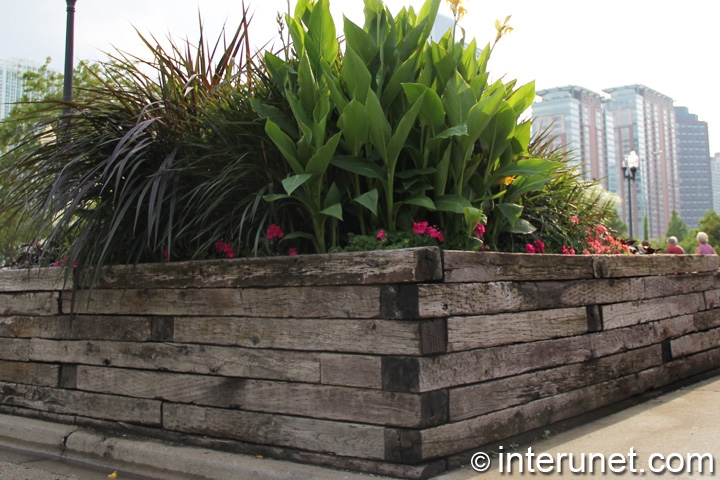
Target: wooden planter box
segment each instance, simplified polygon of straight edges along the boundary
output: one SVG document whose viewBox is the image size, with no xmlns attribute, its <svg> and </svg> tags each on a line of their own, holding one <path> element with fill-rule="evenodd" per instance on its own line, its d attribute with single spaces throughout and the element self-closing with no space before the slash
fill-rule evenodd
<svg viewBox="0 0 720 480">
<path fill-rule="evenodd" d="M 359 253 L 142 265 L 109 268 L 89 298 L 83 294 L 74 298 L 59 269 L 0 272 L 0 412 L 136 434 L 207 447 L 408 478 L 424 478 L 468 462 L 469 455 L 481 447 L 603 407 L 720 366 L 720 284 L 718 256 L 572 256 L 453 252 L 423 248 Z"/>
</svg>

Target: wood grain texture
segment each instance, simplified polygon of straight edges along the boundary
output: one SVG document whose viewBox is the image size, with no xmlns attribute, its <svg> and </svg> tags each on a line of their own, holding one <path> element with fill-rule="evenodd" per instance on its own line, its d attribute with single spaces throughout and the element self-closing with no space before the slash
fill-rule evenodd
<svg viewBox="0 0 720 480">
<path fill-rule="evenodd" d="M 70 338 L 71 334 L 71 320 L 69 316 L 52 316 L 48 317 L 26 316 L 8 316 L 6 317 L 0 317 L 0 337 L 35 338 L 52 338 L 61 339 Z"/>
<path fill-rule="evenodd" d="M 661 275 L 645 277 L 643 279 L 644 286 L 647 299 L 701 292 L 715 289 L 716 274 L 712 272 L 701 272 L 700 273 L 669 275 Z"/>
<path fill-rule="evenodd" d="M 260 348 L 347 352 L 375 354 L 419 355 L 421 353 L 420 328 L 417 322 L 374 319 L 284 319 L 237 317 L 176 317 L 174 323 L 174 340 L 181 343 L 186 342 L 221 345 L 235 345 L 247 348 Z"/>
<path fill-rule="evenodd" d="M 720 309 L 717 308 L 696 313 L 693 317 L 694 319 L 695 326 L 698 331 L 706 330 L 717 327 L 720 327 Z"/>
<path fill-rule="evenodd" d="M 704 305 L 704 296 L 700 293 L 651 299 L 632 302 L 618 303 L 601 306 L 604 329 L 607 330 L 679 316 L 693 314 L 703 309 Z"/>
<path fill-rule="evenodd" d="M 274 350 L 256 350 L 233 347 L 218 347 L 199 345 L 164 343 L 109 342 L 103 341 L 59 341 L 40 339 L 31 339 L 29 357 L 35 361 L 56 362 L 79 364 L 111 366 L 235 377 L 260 378 L 317 383 L 320 381 L 320 369 L 319 354 L 312 352 L 298 352 Z"/>
<path fill-rule="evenodd" d="M 365 425 L 271 414 L 239 411 L 168 403 L 163 407 L 163 426 L 170 430 L 214 437 L 227 438 L 256 443 L 286 446 L 305 450 L 379 460 L 384 460 L 384 428 L 379 426 Z"/>
<path fill-rule="evenodd" d="M 0 382 L 0 404 L 23 407 L 36 410 L 62 414 L 79 415 L 94 418 L 154 426 L 159 426 L 161 418 L 161 402 L 154 400 L 150 400 L 69 390 L 10 383 Z"/>
<path fill-rule="evenodd" d="M 329 286 L 325 287 L 294 287 L 263 289 L 171 289 L 117 290 L 93 290 L 89 303 L 82 297 L 73 304 L 69 294 L 62 294 L 63 312 L 106 315 L 233 316 L 295 318 L 380 318 L 380 286 Z"/>
<path fill-rule="evenodd" d="M 146 264 L 138 265 L 135 269 L 131 266 L 114 266 L 105 270 L 97 285 L 99 289 L 126 288 L 134 289 L 157 288 L 169 289 L 182 288 L 221 288 L 340 285 L 361 285 L 431 281 L 442 279 L 442 263 L 440 251 L 436 246 L 408 249 L 313 255 L 301 255 L 293 257 L 274 257 Z"/>
<path fill-rule="evenodd" d="M 720 346 L 720 327 L 714 329 L 696 333 L 692 333 L 676 339 L 671 340 L 670 344 L 673 359 L 675 359 L 695 353 L 711 349 Z"/>
<path fill-rule="evenodd" d="M 421 392 L 468 384 L 515 375 L 530 371 L 589 360 L 592 356 L 590 339 L 586 336 L 579 336 L 522 344 L 509 345 L 429 357 L 420 357 L 419 390 Z"/>
<path fill-rule="evenodd" d="M 720 289 L 711 289 L 713 290 L 708 290 L 704 292 L 706 308 L 711 309 L 720 308 Z"/>
<path fill-rule="evenodd" d="M 656 344 L 651 346 L 615 355 L 540 371 L 453 389 L 449 391 L 450 421 L 454 422 L 500 410 L 581 388 L 647 369 L 662 364 L 662 345 Z"/>
<path fill-rule="evenodd" d="M 422 427 L 422 395 L 386 392 L 376 390 L 325 385 L 231 378 L 99 367 L 79 366 L 77 373 L 77 388 L 81 390 L 134 397 L 249 411 L 284 414 L 323 419 L 413 428 Z"/>
<path fill-rule="evenodd" d="M 475 252 L 443 251 L 443 266 L 446 283 L 461 283 L 492 282 L 508 280 L 519 281 L 561 280 L 590 279 L 594 277 L 593 260 L 592 256 L 534 255 L 492 252 Z"/>
<path fill-rule="evenodd" d="M 0 294 L 0 316 L 23 315 L 31 316 L 36 315 L 54 315 L 59 313 L 58 302 L 59 292 L 20 292 L 16 293 L 8 293 Z"/>
<path fill-rule="evenodd" d="M 29 361 L 30 343 L 30 339 L 16 339 L 0 338 L 0 359 L 5 360 L 21 361 L 25 362 Z"/>
<path fill-rule="evenodd" d="M 720 268 L 720 264 L 717 256 L 711 255 L 601 255 L 595 256 L 596 266 L 596 276 L 600 278 L 634 277 L 660 275 L 671 275 L 677 273 L 700 272 L 715 272 Z"/>
<path fill-rule="evenodd" d="M 66 272 L 64 268 L 34 268 L 30 269 L 0 269 L 0 292 L 19 292 L 42 291 L 59 291 L 65 289 L 65 274 Z M 70 276 L 70 282 L 72 282 L 72 276 Z"/>
<path fill-rule="evenodd" d="M 351 386 L 378 389 L 382 389 L 382 380 L 381 357 L 377 356 L 334 354 L 324 353 L 320 354 L 321 374 L 321 383 L 332 385 Z"/>
<path fill-rule="evenodd" d="M 516 343 L 523 343 L 560 337 L 574 336 L 587 333 L 588 327 L 588 321 L 585 307 L 576 308 L 560 309 L 489 315 L 461 317 L 451 317 L 447 320 L 448 330 L 448 351 L 453 352 Z"/>
<path fill-rule="evenodd" d="M 601 357 L 615 354 L 659 343 L 669 339 L 676 338 L 695 331 L 694 317 L 689 315 L 674 318 L 596 333 L 588 335 L 594 357 Z"/>
<path fill-rule="evenodd" d="M 572 417 L 628 398 L 644 392 L 661 384 L 667 373 L 662 367 L 655 367 L 644 371 L 539 400 L 467 420 L 450 423 L 421 431 L 420 458 L 425 459 L 441 457 L 475 448 Z"/>
<path fill-rule="evenodd" d="M 0 382 L 19 383 L 28 385 L 32 385 L 54 387 L 58 386 L 60 371 L 60 367 L 57 365 L 9 361 L 0 361 Z"/>
<path fill-rule="evenodd" d="M 455 284 L 419 284 L 419 318 L 433 318 L 464 315 L 483 315 L 522 311 L 573 307 L 639 300 L 645 299 L 645 290 L 641 278 L 535 282 L 502 282 Z"/>
</svg>

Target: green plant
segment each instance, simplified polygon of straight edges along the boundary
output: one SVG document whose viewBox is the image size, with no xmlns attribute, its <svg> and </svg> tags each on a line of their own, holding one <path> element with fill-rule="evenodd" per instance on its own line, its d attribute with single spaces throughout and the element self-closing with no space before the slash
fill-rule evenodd
<svg viewBox="0 0 720 480">
<path fill-rule="evenodd" d="M 533 227 L 521 218 L 523 209 L 517 200 L 530 192 L 541 189 L 559 167 L 558 163 L 526 155 L 530 134 L 530 121 L 518 122 L 535 97 L 533 83 L 515 89 L 515 82 L 488 81 L 487 63 L 493 47 L 489 43 L 478 58 L 475 40 L 467 45 L 450 30 L 438 43 L 428 40 L 441 0 L 427 0 L 418 14 L 412 9 L 402 9 L 395 18 L 379 0 L 365 0 L 365 23 L 363 28 L 345 19 L 345 54 L 340 58 L 328 2 L 301 0 L 287 22 L 294 44 L 295 57 L 284 60 L 268 52 L 265 61 L 274 82 L 290 106 L 291 116 L 255 101 L 258 112 L 267 118 L 266 131 L 291 167 L 294 174 L 282 181 L 284 192 L 266 196 L 266 200 L 300 204 L 313 223 L 312 239 L 318 251 L 324 251 L 326 241 L 334 248 L 339 240 L 340 220 L 346 233 L 354 230 L 366 233 L 381 228 L 408 231 L 414 221 L 425 219 L 437 224 L 449 234 L 472 232 L 476 228 L 465 221 L 482 216 L 465 214 L 468 207 L 491 218 L 488 236 L 495 239 L 504 232 L 530 233 Z M 498 24 L 498 39 L 510 28 L 505 24 Z M 325 239 L 328 219 L 333 223 L 331 239 Z"/>
<path fill-rule="evenodd" d="M 5 165 L 3 177 L 19 172 L 5 187 L 0 209 L 8 212 L 23 206 L 20 216 L 42 226 L 31 233 L 34 240 L 44 231 L 44 243 L 58 246 L 71 263 L 79 260 L 81 269 L 96 276 L 100 264 L 160 260 L 166 250 L 171 258 L 201 257 L 212 251 L 215 242 L 222 239 L 246 250 L 257 250 L 263 230 L 273 213 L 259 197 L 283 170 L 248 100 L 252 97 L 272 102 L 269 82 L 253 56 L 249 56 L 248 13 L 228 41 L 223 33 L 216 43 L 206 43 L 200 23 L 200 41 L 196 46 L 171 44 L 167 51 L 153 38 L 140 37 L 152 56 L 146 60 L 119 52 L 87 73 L 95 77 L 92 85 L 79 88 L 70 104 L 55 100 L 42 101 L 43 114 L 32 131 L 10 151 L 15 165 Z M 57 121 L 68 106 L 72 110 L 68 121 Z M 50 135 L 54 141 L 41 143 L 40 138 Z"/>
</svg>

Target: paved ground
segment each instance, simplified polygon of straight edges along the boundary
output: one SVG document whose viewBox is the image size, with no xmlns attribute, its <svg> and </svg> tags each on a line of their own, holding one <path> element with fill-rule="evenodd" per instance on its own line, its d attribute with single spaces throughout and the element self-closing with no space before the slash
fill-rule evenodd
<svg viewBox="0 0 720 480">
<path fill-rule="evenodd" d="M 503 459 L 510 453 L 523 454 L 525 471 L 520 475 L 517 457 L 512 462 L 513 473 L 500 473 L 498 464 L 499 452 L 487 452 L 493 459 L 489 470 L 481 474 L 468 467 L 436 477 L 437 480 L 482 480 L 530 477 L 551 478 L 577 476 L 634 476 L 650 478 L 664 476 L 676 479 L 720 478 L 720 376 L 665 395 L 531 445 L 525 445 L 514 451 L 511 446 L 505 447 Z M 103 458 L 97 454 L 110 440 L 89 434 L 79 436 L 77 431 L 68 439 L 64 455 L 97 464 L 93 466 L 57 460 L 62 447 L 62 439 L 73 427 L 64 426 L 0 415 L 0 480 L 103 480 L 117 468 L 118 479 L 135 480 L 153 479 L 172 480 L 198 479 L 229 480 L 234 479 L 281 480 L 368 480 L 377 476 L 357 474 L 275 460 L 263 459 L 183 447 L 167 447 L 154 443 L 139 443 L 114 439 L 112 445 L 114 458 Z M 596 454 L 593 463 L 596 474 L 588 473 L 589 462 L 585 464 L 585 473 L 571 473 L 570 468 L 580 469 L 582 454 Z M 712 455 L 703 457 L 703 474 L 698 472 L 699 460 L 692 460 L 690 472 L 687 468 L 687 454 Z M 541 463 L 529 463 L 534 470 L 546 469 L 547 474 L 528 473 L 528 458 L 537 459 L 543 454 Z M 672 460 L 664 471 L 656 473 L 650 469 L 664 469 L 668 457 Z M 603 457 L 608 474 L 599 473 Z M 653 454 L 664 455 L 657 458 L 649 465 L 648 461 Z M 681 472 L 673 474 L 667 470 L 680 470 L 680 462 L 685 464 Z M 121 463 L 119 458 L 132 459 L 133 463 Z M 558 457 L 563 471 L 557 472 Z M 528 448 L 532 448 L 533 457 L 528 457 Z M 612 455 L 614 460 L 611 466 L 607 461 Z"/>
</svg>

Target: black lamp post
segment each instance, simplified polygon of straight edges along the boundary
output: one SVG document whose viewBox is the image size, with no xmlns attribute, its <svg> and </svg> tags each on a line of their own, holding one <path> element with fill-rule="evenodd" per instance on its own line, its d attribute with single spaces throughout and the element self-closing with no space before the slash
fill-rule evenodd
<svg viewBox="0 0 720 480">
<path fill-rule="evenodd" d="M 66 0 L 67 7 L 66 39 L 64 77 L 63 101 L 68 102 L 72 99 L 73 73 L 73 65 L 74 29 L 74 17 L 76 0 Z M 65 108 L 65 115 L 69 114 L 69 108 Z"/>
<path fill-rule="evenodd" d="M 639 158 L 635 150 L 631 150 L 628 156 L 626 157 L 622 167 L 624 177 L 627 181 L 628 187 L 628 208 L 629 230 L 630 239 L 633 239 L 633 229 L 632 206 L 632 195 L 631 182 L 635 182 L 636 173 L 639 165 Z"/>
</svg>

